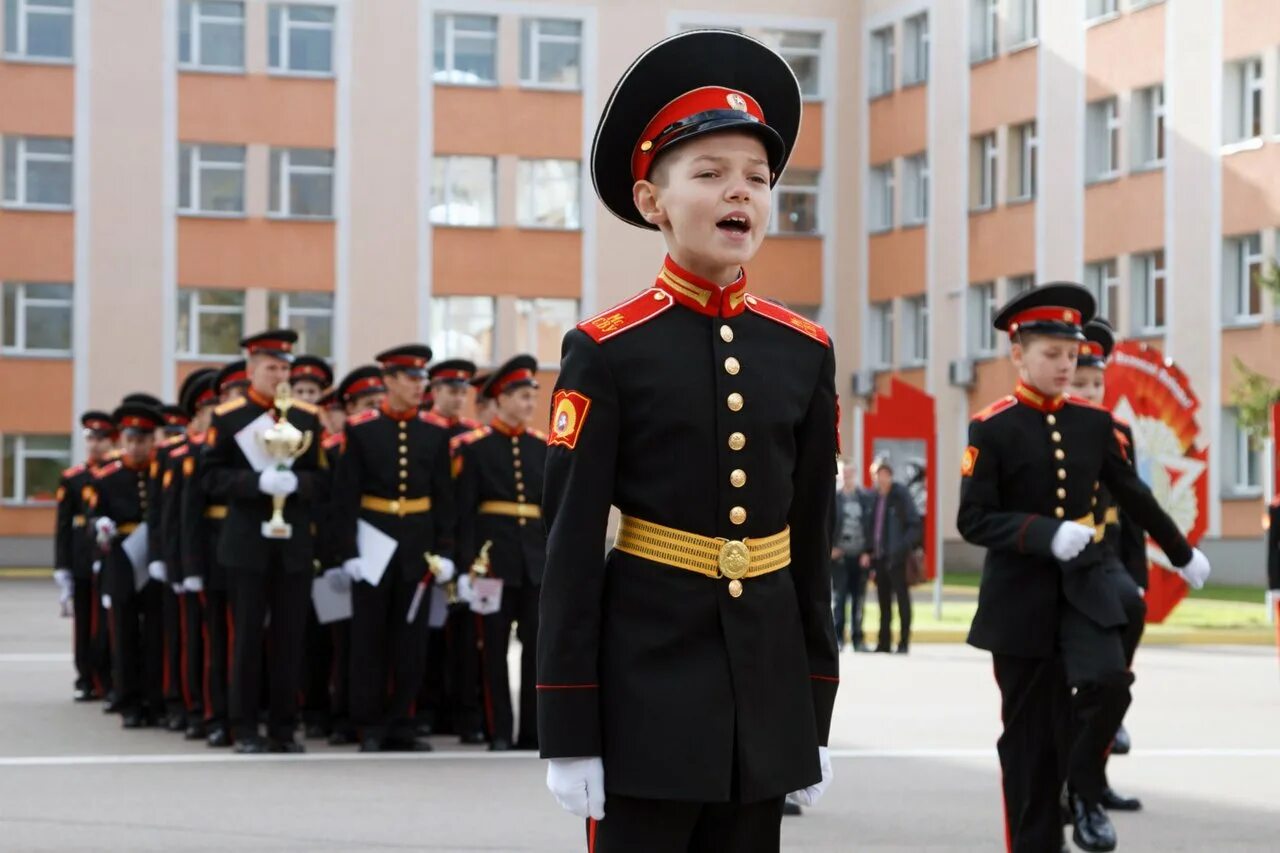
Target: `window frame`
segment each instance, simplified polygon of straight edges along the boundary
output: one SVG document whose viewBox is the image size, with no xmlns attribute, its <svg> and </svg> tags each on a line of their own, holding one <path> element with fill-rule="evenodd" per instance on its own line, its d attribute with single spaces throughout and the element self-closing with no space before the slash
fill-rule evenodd
<svg viewBox="0 0 1280 853">
<path fill-rule="evenodd" d="M 1163 82 L 1137 90 L 1135 100 L 1141 103 L 1141 135 L 1135 134 L 1137 144 L 1134 149 L 1137 155 L 1137 162 L 1131 165 L 1137 170 L 1150 170 L 1162 168 L 1165 164 L 1166 140 L 1165 130 L 1167 114 Z"/>
<path fill-rule="evenodd" d="M 868 99 L 875 99 L 892 93 L 896 87 L 896 66 L 895 28 L 892 23 L 869 32 L 870 46 L 868 53 L 870 64 L 868 71 Z"/>
<path fill-rule="evenodd" d="M 967 355 L 974 360 L 988 359 L 997 356 L 999 344 L 993 324 L 996 309 L 995 282 L 991 281 L 970 283 L 968 291 L 967 321 L 971 325 L 970 332 L 976 333 L 969 336 L 967 343 Z"/>
<path fill-rule="evenodd" d="M 871 194 L 868 200 L 868 233 L 873 234 L 887 233 L 894 230 L 895 224 L 894 198 L 895 194 L 895 162 L 891 160 L 884 163 L 870 166 L 869 173 L 868 189 Z M 877 217 L 877 212 L 883 215 Z"/>
<path fill-rule="evenodd" d="M 1086 107 L 1086 139 L 1085 143 L 1086 171 L 1086 185 L 1114 180 L 1121 175 L 1121 122 L 1118 97 L 1114 96 L 1090 102 Z M 1095 147 L 1096 152 L 1104 159 L 1094 164 L 1099 170 L 1093 174 L 1088 173 L 1090 147 Z M 1100 139 L 1095 140 L 1088 138 L 1089 130 L 1102 135 Z M 1091 110 L 1095 114 L 1091 128 L 1088 114 Z"/>
<path fill-rule="evenodd" d="M 778 29 L 768 31 L 769 43 L 795 73 L 792 58 L 811 58 L 815 60 L 815 76 L 813 82 L 814 91 L 805 93 L 805 82 L 799 74 L 795 74 L 801 89 L 802 100 L 807 102 L 824 100 L 825 94 L 822 77 L 822 68 L 824 61 L 824 35 L 821 30 L 807 29 Z M 818 46 L 784 46 L 785 35 L 796 35 L 818 36 Z"/>
<path fill-rule="evenodd" d="M 431 321 L 431 338 L 437 359 L 464 358 L 471 358 L 469 353 L 455 352 L 447 343 L 450 334 L 471 336 L 469 331 L 458 331 L 456 322 L 447 311 L 442 310 L 446 301 L 463 299 L 488 302 L 490 320 L 488 353 L 483 358 L 477 357 L 473 359 L 479 368 L 484 369 L 496 366 L 496 352 L 498 317 L 498 305 L 496 296 L 458 294 L 432 295 L 430 305 Z"/>
<path fill-rule="evenodd" d="M 31 459 L 43 459 L 59 461 L 58 470 L 64 470 L 71 465 L 71 435 L 60 435 L 20 433 L 6 433 L 3 437 L 4 445 L 12 441 L 14 462 L 13 471 L 13 494 L 0 494 L 0 506 L 11 507 L 50 507 L 56 505 L 56 498 L 47 500 L 34 500 L 26 497 L 27 487 L 26 480 L 27 470 L 27 461 Z M 65 452 L 45 450 L 28 450 L 26 444 L 29 437 L 45 437 L 66 438 L 67 448 Z M 0 467 L 5 459 L 4 447 L 0 445 Z M 4 479 L 0 470 L 0 483 Z"/>
<path fill-rule="evenodd" d="M 1264 311 L 1261 285 L 1257 277 L 1263 271 L 1266 261 L 1262 246 L 1261 231 L 1231 236 L 1227 240 L 1230 253 L 1230 288 L 1225 290 L 1229 300 L 1228 311 L 1224 312 L 1224 327 L 1255 326 L 1263 321 Z M 1257 312 L 1248 310 L 1256 296 Z"/>
<path fill-rule="evenodd" d="M 0 146 L 6 147 L 11 144 L 18 146 L 15 154 L 14 199 L 9 198 L 10 188 L 7 184 L 0 188 L 0 207 L 7 209 L 58 212 L 73 211 L 75 206 L 75 147 L 74 138 L 34 135 L 0 135 Z M 68 182 L 71 192 L 70 199 L 65 203 L 33 202 L 27 200 L 28 166 L 29 162 L 65 163 L 71 174 Z M 70 146 L 70 154 L 31 153 L 27 149 L 30 140 L 67 142 Z M 2 167 L 0 169 L 0 183 L 4 183 Z M 0 149 L 0 159 L 6 153 Z"/>
<path fill-rule="evenodd" d="M 432 60 L 432 84 L 437 85 L 471 87 L 476 88 L 497 88 L 499 84 L 499 63 L 498 59 L 499 39 L 498 16 L 489 14 L 469 14 L 450 12 L 437 12 L 433 19 L 433 27 L 444 26 L 444 56 L 445 68 L 438 70 Z M 458 17 L 481 17 L 493 22 L 492 31 L 462 30 L 468 38 L 482 38 L 490 40 L 493 45 L 493 78 L 489 80 L 466 81 L 447 79 L 438 79 L 438 75 L 449 75 L 457 73 L 455 40 L 459 31 L 455 26 Z M 434 44 L 432 50 L 434 55 Z"/>
<path fill-rule="evenodd" d="M 989 61 L 997 57 L 1000 52 L 1000 0 L 971 0 L 971 32 L 978 33 L 981 43 L 975 43 L 971 37 L 970 64 L 974 65 Z"/>
<path fill-rule="evenodd" d="M 902 223 L 904 227 L 926 225 L 929 220 L 929 188 L 931 177 L 928 152 L 924 151 L 903 158 L 903 200 Z"/>
<path fill-rule="evenodd" d="M 1101 7 L 1097 13 L 1090 14 L 1087 4 L 1085 10 L 1085 21 L 1086 25 L 1090 25 L 1113 19 L 1119 16 L 1119 0 L 1097 0 Z"/>
<path fill-rule="evenodd" d="M 451 196 L 452 181 L 449 176 L 449 164 L 461 159 L 482 159 L 489 162 L 492 222 L 473 224 L 449 221 L 448 217 L 441 221 L 431 220 L 431 211 L 437 205 L 429 203 L 428 220 L 431 227 L 471 228 L 497 228 L 499 220 L 499 191 L 497 170 L 498 166 L 497 157 L 485 155 L 436 154 L 433 158 L 432 166 L 433 182 L 436 161 L 444 161 L 445 165 L 444 179 L 439 182 L 446 213 L 451 209 L 454 203 Z"/>
<path fill-rule="evenodd" d="M 268 6 L 268 73 L 272 76 L 326 79 L 335 77 L 335 56 L 337 16 L 336 6 L 331 3 L 319 2 L 271 2 Z M 292 29 L 309 30 L 328 30 L 330 37 L 330 45 L 327 70 L 320 71 L 289 68 L 289 42 Z M 289 13 L 295 8 L 327 9 L 331 16 L 328 22 L 302 21 L 291 21 Z M 270 59 L 270 20 L 272 15 L 277 13 L 281 15 L 279 26 L 277 49 L 280 65 L 272 65 Z"/>
<path fill-rule="evenodd" d="M 1118 318 L 1120 299 L 1119 259 L 1115 256 L 1086 263 L 1084 279 L 1084 285 L 1093 294 L 1097 307 L 1098 316 L 1106 320 L 1114 327 L 1118 326 Z M 1106 310 L 1102 309 L 1105 304 Z"/>
<path fill-rule="evenodd" d="M 1023 49 L 1039 44 L 1038 19 L 1038 0 L 1010 0 L 1010 35 L 1017 40 L 1012 41 L 1008 47 L 1010 51 Z"/>
<path fill-rule="evenodd" d="M 925 84 L 929 81 L 931 44 L 929 25 L 929 12 L 925 10 L 904 19 L 903 28 L 902 87 Z"/>
<path fill-rule="evenodd" d="M 985 212 L 995 209 L 998 204 L 998 188 L 999 150 L 997 133 L 993 130 L 971 138 L 971 143 L 977 145 L 978 173 L 978 196 L 975 203 L 970 206 L 970 212 Z"/>
<path fill-rule="evenodd" d="M 182 169 L 181 159 L 185 156 L 190 156 L 193 160 L 188 166 L 188 199 L 201 202 L 199 189 L 202 169 L 208 168 L 214 171 L 239 171 L 241 179 L 241 205 L 238 211 L 209 210 L 198 206 L 181 206 L 181 185 L 176 212 L 182 216 L 228 219 L 246 218 L 247 212 L 246 188 L 247 184 L 247 145 L 226 145 L 218 143 L 179 142 L 179 181 Z M 240 149 L 241 159 L 237 165 L 228 161 L 204 161 L 200 159 L 200 151 L 207 146 Z"/>
<path fill-rule="evenodd" d="M 1241 96 L 1239 137 L 1238 141 L 1245 142 L 1261 139 L 1266 134 L 1265 121 L 1265 71 L 1261 57 L 1251 57 L 1240 61 Z M 1251 70 L 1257 69 L 1257 77 L 1251 76 Z M 1257 132 L 1253 133 L 1253 126 L 1256 122 Z"/>
<path fill-rule="evenodd" d="M 1167 327 L 1167 278 L 1166 261 L 1163 248 L 1138 254 L 1133 257 L 1140 266 L 1139 285 L 1137 296 L 1139 310 L 1134 325 L 1136 336 L 1145 337 L 1165 334 Z"/>
<path fill-rule="evenodd" d="M 5 43 L 2 54 L 5 60 L 15 62 L 36 64 L 65 65 L 75 64 L 74 26 L 75 6 L 74 0 L 67 7 L 42 5 L 42 0 L 12 0 L 14 13 L 12 19 L 5 14 Z M 33 14 L 54 17 L 63 17 L 71 19 L 70 53 L 66 56 L 51 56 L 33 55 L 29 53 L 29 37 L 30 23 L 29 16 Z M 14 49 L 10 50 L 8 46 L 9 40 L 8 35 L 14 24 Z M 8 11 L 9 3 L 5 2 L 4 10 Z"/>
<path fill-rule="evenodd" d="M 1229 433 L 1231 459 L 1230 482 L 1224 485 L 1223 496 L 1228 499 L 1254 499 L 1263 495 L 1262 471 L 1264 463 L 1262 451 L 1253 447 L 1246 431 L 1239 425 L 1238 410 L 1234 407 L 1223 407 L 1224 433 Z"/>
<path fill-rule="evenodd" d="M 203 352 L 200 337 L 200 318 L 206 315 L 228 315 L 237 314 L 240 319 L 240 338 L 244 335 L 246 315 L 246 294 L 244 290 L 234 290 L 218 288 L 178 287 L 176 308 L 180 317 L 184 295 L 189 300 L 187 337 L 189 344 L 193 342 L 197 345 L 194 351 L 183 351 L 175 345 L 175 356 L 177 360 L 227 362 L 235 360 L 238 356 L 238 351 L 220 354 Z M 239 306 L 215 305 L 201 305 L 198 298 L 202 293 L 212 290 L 223 292 L 230 292 L 239 294 L 241 300 Z"/>
<path fill-rule="evenodd" d="M 771 196 L 771 208 L 768 234 L 786 237 L 813 237 L 822 235 L 821 200 L 822 179 L 821 170 L 796 168 L 785 171 L 774 187 Z M 813 200 L 813 209 L 814 229 L 806 231 L 792 231 L 780 229 L 782 198 L 784 194 L 812 196 Z M 813 173 L 815 178 L 813 184 L 792 184 L 787 182 L 788 175 L 794 176 L 798 172 Z"/>
<path fill-rule="evenodd" d="M 13 302 L 15 314 L 13 321 L 15 339 L 13 344 L 5 344 L 0 338 L 0 353 L 7 357 L 52 358 L 73 358 L 75 351 L 74 322 L 74 284 L 67 282 L 4 281 L 0 286 L 0 313 L 3 313 L 3 306 L 7 301 L 2 298 L 2 290 L 15 290 Z M 32 307 L 51 309 L 65 309 L 68 317 L 68 344 L 67 348 L 49 349 L 28 347 L 26 343 L 27 333 L 27 310 Z M 70 291 L 67 298 L 28 297 L 26 288 L 32 284 L 63 286 Z"/>
<path fill-rule="evenodd" d="M 521 157 L 517 159 L 516 182 L 517 201 L 516 210 L 516 224 L 518 228 L 531 230 L 576 232 L 582 230 L 582 161 L 569 158 L 549 157 Z M 529 210 L 536 209 L 536 199 L 543 185 L 536 180 L 522 179 L 522 170 L 527 167 L 531 176 L 536 170 L 537 164 L 550 162 L 561 163 L 572 163 L 575 167 L 572 216 L 565 217 L 572 223 L 561 225 L 546 225 L 522 218 L 522 206 L 527 205 Z M 497 214 L 495 201 L 495 224 Z"/>
<path fill-rule="evenodd" d="M 178 31 L 181 32 L 181 5 L 189 5 L 191 12 L 190 45 L 190 58 L 184 61 L 181 57 L 181 43 L 177 45 L 177 66 L 180 71 L 222 74 L 244 74 L 247 70 L 246 43 L 247 9 L 245 0 L 217 0 L 217 2 L 234 2 L 239 6 L 241 14 L 237 19 L 218 15 L 205 15 L 200 12 L 205 0 L 179 0 L 178 19 Z M 238 23 L 240 30 L 241 64 L 237 66 L 206 64 L 200 60 L 200 27 L 202 23 L 211 23 L 223 25 Z"/>
<path fill-rule="evenodd" d="M 894 332 L 894 299 L 889 299 L 869 304 L 869 318 L 870 322 L 868 331 L 869 351 L 869 367 L 875 372 L 888 371 L 895 369 L 896 344 Z"/>
<path fill-rule="evenodd" d="M 268 195 L 268 218 L 279 220 L 330 221 L 335 220 L 336 164 L 336 157 L 333 149 L 298 147 L 271 147 L 269 151 L 268 179 L 271 180 L 271 171 L 276 168 L 278 162 L 279 174 L 275 176 L 278 195 L 279 209 L 272 209 Z M 329 211 L 323 214 L 295 213 L 290 208 L 290 176 L 296 174 L 301 175 L 322 176 L 327 175 L 330 182 L 328 205 Z M 329 154 L 331 166 L 317 166 L 293 165 L 291 161 L 294 151 L 323 152 Z"/>
<path fill-rule="evenodd" d="M 538 308 L 541 304 L 549 302 L 573 303 L 575 317 L 581 314 L 581 300 L 574 297 L 522 297 L 515 298 L 514 311 L 514 321 L 516 326 L 512 339 L 517 349 L 538 356 L 536 343 L 538 339 Z M 538 362 L 538 370 L 559 370 L 559 359 L 552 362 Z M 525 324 L 526 344 L 532 343 L 532 346 L 520 346 L 519 337 L 521 324 Z M 521 316 L 522 304 L 531 307 L 526 317 Z M 563 330 L 562 337 L 576 326 L 576 320 Z"/>
<path fill-rule="evenodd" d="M 917 294 L 903 299 L 903 367 L 918 367 L 927 364 L 929 356 L 929 310 L 927 294 Z"/>
<path fill-rule="evenodd" d="M 1038 158 L 1039 148 L 1038 123 L 1035 119 L 1017 125 L 1012 129 L 1018 140 L 1018 193 L 1010 201 L 1024 202 L 1035 200 L 1038 192 Z"/>
<path fill-rule="evenodd" d="M 520 19 L 520 55 L 517 59 L 523 67 L 524 51 L 529 51 L 529 72 L 534 75 L 535 79 L 526 79 L 521 68 L 518 81 L 521 88 L 527 89 L 574 92 L 583 90 L 583 52 L 584 42 L 581 19 L 573 18 L 526 16 Z M 573 83 L 546 82 L 536 79 L 539 69 L 539 46 L 544 43 L 576 45 L 578 50 L 577 81 Z M 541 34 L 539 25 L 545 21 L 552 21 L 577 24 L 579 33 L 575 36 L 555 34 Z M 524 28 L 527 23 L 529 26 L 527 41 Z M 497 56 L 495 35 L 495 62 Z"/>
<path fill-rule="evenodd" d="M 297 347 L 313 355 L 317 355 L 331 362 L 334 357 L 333 349 L 334 327 L 334 293 L 330 291 L 303 291 L 273 290 L 268 293 L 268 323 L 271 328 L 294 329 L 290 321 L 294 318 L 314 318 L 327 320 L 329 327 L 330 353 L 316 353 L 313 347 L 300 337 Z M 330 299 L 328 307 L 299 306 L 295 307 L 289 305 L 290 297 L 299 295 L 316 296 L 326 296 Z M 271 302 L 274 297 L 276 301 L 273 316 Z"/>
</svg>

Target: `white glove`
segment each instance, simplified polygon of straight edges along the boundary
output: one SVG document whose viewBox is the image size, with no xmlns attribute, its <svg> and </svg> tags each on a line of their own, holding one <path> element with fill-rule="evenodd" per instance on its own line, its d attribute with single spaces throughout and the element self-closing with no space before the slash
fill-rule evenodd
<svg viewBox="0 0 1280 853">
<path fill-rule="evenodd" d="M 1198 549 L 1193 549 L 1192 559 L 1184 566 L 1178 569 L 1178 573 L 1191 588 L 1197 590 L 1203 587 L 1211 572 L 1211 566 L 1206 556 Z"/>
<path fill-rule="evenodd" d="M 103 517 L 95 520 L 94 525 L 97 544 L 102 548 L 106 548 L 117 531 L 117 525 L 112 519 Z"/>
<path fill-rule="evenodd" d="M 436 583 L 448 583 L 456 576 L 456 567 L 454 561 L 446 557 L 441 556 L 436 558 L 438 562 L 439 570 L 435 577 Z"/>
<path fill-rule="evenodd" d="M 357 557 L 346 560 L 343 564 L 342 570 L 354 583 L 363 580 L 362 563 L 361 558 Z"/>
<path fill-rule="evenodd" d="M 473 591 L 471 585 L 471 574 L 464 574 L 457 580 L 456 591 L 459 600 L 469 603 L 473 600 Z"/>
<path fill-rule="evenodd" d="M 298 485 L 297 475 L 288 469 L 266 468 L 259 475 L 259 488 L 263 493 L 277 497 L 287 496 L 297 491 Z"/>
<path fill-rule="evenodd" d="M 167 576 L 167 569 L 164 561 L 154 560 L 148 563 L 148 574 L 151 579 L 162 584 L 166 582 Z"/>
<path fill-rule="evenodd" d="M 834 775 L 833 768 L 830 758 L 828 747 L 818 746 L 822 778 L 815 784 L 795 792 L 790 796 L 802 806 L 814 806 L 823 795 L 833 779 Z"/>
<path fill-rule="evenodd" d="M 186 590 L 183 584 L 179 582 L 174 583 L 170 584 L 173 594 L 179 596 L 184 594 Z"/>
<path fill-rule="evenodd" d="M 1061 523 L 1053 538 L 1051 545 L 1051 550 L 1055 558 L 1063 562 L 1069 561 L 1079 555 L 1092 540 L 1095 532 L 1094 528 L 1074 522 L 1069 521 Z"/>
<path fill-rule="evenodd" d="M 346 574 L 343 567 L 337 567 L 326 570 L 324 575 L 327 579 L 332 591 L 339 594 L 346 593 L 350 588 L 352 582 L 350 577 Z"/>
<path fill-rule="evenodd" d="M 103 594 L 101 597 L 101 601 L 102 607 L 106 610 L 110 610 L 112 607 L 112 599 L 110 594 Z"/>
<path fill-rule="evenodd" d="M 186 592 L 195 593 L 204 592 L 203 581 L 201 577 L 194 575 L 183 579 L 182 586 Z"/>
<path fill-rule="evenodd" d="M 96 575 L 100 573 L 102 566 L 102 560 L 95 560 L 92 564 L 92 572 Z"/>
<path fill-rule="evenodd" d="M 59 604 L 63 606 L 64 614 L 66 609 L 65 605 L 73 598 L 74 584 L 73 578 L 70 570 L 64 568 L 62 569 L 56 569 L 53 574 L 53 579 L 59 588 L 60 592 L 59 599 Z"/>
<path fill-rule="evenodd" d="M 547 786 L 560 806 L 571 813 L 583 819 L 589 818 L 599 821 L 605 817 L 604 767 L 600 757 L 550 759 L 547 772 Z"/>
</svg>

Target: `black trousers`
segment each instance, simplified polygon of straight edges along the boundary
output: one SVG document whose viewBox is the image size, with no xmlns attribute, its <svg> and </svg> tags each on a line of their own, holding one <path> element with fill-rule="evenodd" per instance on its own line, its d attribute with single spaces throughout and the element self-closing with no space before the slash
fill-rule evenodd
<svg viewBox="0 0 1280 853">
<path fill-rule="evenodd" d="M 430 588 L 425 590 L 412 623 L 405 622 L 419 584 L 417 579 L 407 580 L 394 561 L 375 587 L 364 581 L 353 584 L 353 616 L 351 622 L 350 680 L 350 705 L 352 720 L 362 738 L 411 738 L 414 734 L 414 706 L 422 681 L 426 654 Z"/>
<path fill-rule="evenodd" d="M 1143 595 L 1132 577 L 1119 566 L 1109 567 L 1107 577 L 1119 596 L 1129 623 L 1121 630 L 1120 642 L 1125 667 L 1131 678 L 1133 660 L 1145 627 L 1147 608 Z M 1099 778 L 1095 778 L 1094 784 L 1103 787 L 1109 787 L 1106 771 L 1115 730 L 1123 720 L 1123 712 L 1107 738 L 1107 732 L 1090 732 L 1083 735 L 1091 749 L 1101 742 L 1105 742 L 1100 766 L 1096 772 Z M 1093 725 L 1109 725 L 1106 715 L 1094 718 Z M 1130 697 L 1117 697 L 1116 701 L 1124 701 L 1126 707 L 1132 702 Z"/>
<path fill-rule="evenodd" d="M 267 565 L 261 570 L 232 569 L 228 574 L 233 598 L 232 614 L 234 628 L 230 699 L 231 724 L 234 738 L 241 741 L 259 736 L 258 719 L 262 687 L 264 639 L 268 643 L 269 684 L 268 737 L 279 740 L 292 739 L 296 730 L 305 626 L 306 609 L 310 606 L 310 573 L 297 571 L 287 572 L 277 555 L 270 553 Z M 269 629 L 263 629 L 269 612 Z"/>
<path fill-rule="evenodd" d="M 205 722 L 210 731 L 229 726 L 230 661 L 233 654 L 232 643 L 234 629 L 228 592 L 222 589 L 209 589 L 199 595 L 201 622 L 200 649 L 203 655 L 198 664 L 202 677 L 201 686 Z"/>
<path fill-rule="evenodd" d="M 203 595 L 195 593 L 185 593 L 179 597 L 179 609 L 182 637 L 182 656 L 180 669 L 181 685 L 188 725 L 202 723 L 205 717 L 204 664 L 204 604 Z"/>
<path fill-rule="evenodd" d="M 606 794 L 605 819 L 598 822 L 587 819 L 587 853 L 777 853 L 780 849 L 780 832 L 783 797 L 748 804 L 734 803 L 696 803 L 642 799 Z"/>
<path fill-rule="evenodd" d="M 899 644 L 905 648 L 909 643 L 912 618 L 912 603 L 909 588 L 906 581 L 905 557 L 897 558 L 881 557 L 872 559 L 872 568 L 874 572 L 880 609 L 880 620 L 878 648 L 887 648 L 891 645 L 892 633 L 892 600 L 896 597 L 898 606 L 899 626 Z"/>
<path fill-rule="evenodd" d="M 303 701 L 302 715 L 306 725 L 319 725 L 327 730 L 331 724 L 331 687 L 334 657 L 332 633 L 329 625 L 323 625 L 318 621 L 314 607 L 310 606 L 307 610 L 305 635 Z"/>
<path fill-rule="evenodd" d="M 423 677 L 416 701 L 416 716 L 419 721 L 430 724 L 436 732 L 446 734 L 452 731 L 453 718 L 452 697 L 448 680 L 448 661 L 446 627 L 428 628 Z"/>
<path fill-rule="evenodd" d="M 161 589 L 163 620 L 163 675 L 165 710 L 170 716 L 185 715 L 185 703 L 183 699 L 183 682 L 181 677 L 183 653 L 183 635 L 182 618 L 180 610 L 180 596 L 176 594 L 168 583 L 160 583 Z"/>
<path fill-rule="evenodd" d="M 79 690 L 96 690 L 99 686 L 94 679 L 93 643 L 95 623 L 94 610 L 95 585 L 91 577 L 77 578 L 73 582 L 73 655 L 76 674 L 75 688 Z"/>
<path fill-rule="evenodd" d="M 450 706 L 454 715 L 453 721 L 454 729 L 458 734 L 481 732 L 485 726 L 482 709 L 481 664 L 477 618 L 466 604 L 451 606 L 444 632 L 447 659 L 446 688 Z"/>
<path fill-rule="evenodd" d="M 139 591 L 132 590 L 118 599 L 113 596 L 111 614 L 113 641 L 114 682 L 121 712 L 141 711 L 158 718 L 164 711 L 163 656 L 163 620 L 162 585 L 151 580 Z M 132 574 L 129 566 L 116 566 L 118 570 Z"/>
<path fill-rule="evenodd" d="M 101 601 L 102 587 L 99 574 L 94 574 L 91 581 L 90 652 L 90 664 L 96 687 L 105 696 L 109 693 L 114 693 L 114 673 L 111 636 L 112 630 L 110 612 L 103 607 Z"/>
<path fill-rule="evenodd" d="M 536 652 L 540 587 L 527 584 L 516 586 L 506 584 L 503 589 L 502 606 L 499 613 L 478 617 L 482 634 L 482 678 L 486 723 L 490 739 L 517 743 L 527 748 L 537 748 L 536 678 Z M 517 625 L 517 637 L 521 644 L 521 679 L 519 703 L 520 721 L 520 739 L 515 739 L 508 660 L 509 641 L 513 622 Z"/>
<path fill-rule="evenodd" d="M 846 555 L 840 559 L 833 562 L 833 607 L 837 639 L 838 643 L 843 644 L 846 619 L 846 611 L 848 611 L 850 641 L 856 645 L 864 644 L 863 619 L 868 579 L 868 571 L 859 564 L 859 555 Z"/>
<path fill-rule="evenodd" d="M 333 656 L 331 682 L 330 726 L 332 732 L 342 732 L 351 737 L 355 736 L 350 709 L 350 678 L 351 620 L 343 620 L 329 626 Z"/>
</svg>

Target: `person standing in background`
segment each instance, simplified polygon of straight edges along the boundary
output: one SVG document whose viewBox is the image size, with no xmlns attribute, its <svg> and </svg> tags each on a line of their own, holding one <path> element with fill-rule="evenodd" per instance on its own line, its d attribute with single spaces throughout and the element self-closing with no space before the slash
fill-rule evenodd
<svg viewBox="0 0 1280 853">
<path fill-rule="evenodd" d="M 912 605 L 906 575 L 906 560 L 910 552 L 919 545 L 922 529 L 921 521 L 909 491 L 893 479 L 893 468 L 886 459 L 877 459 L 870 468 L 875 482 L 874 494 L 866 502 L 867 512 L 863 514 L 865 549 L 861 562 L 863 568 L 869 569 L 876 583 L 880 609 L 879 637 L 875 651 L 885 653 L 891 651 L 893 598 L 897 597 L 899 620 L 899 643 L 896 651 L 900 654 L 908 654 L 912 616 Z"/>
<path fill-rule="evenodd" d="M 838 493 L 835 504 L 838 509 L 833 552 L 833 597 L 835 626 L 838 646 L 842 649 L 844 644 L 846 612 L 848 612 L 850 642 L 855 651 L 867 651 L 863 630 L 863 615 L 868 573 L 861 560 L 865 550 L 864 517 L 865 492 L 858 486 L 856 470 L 851 463 L 844 466 L 842 474 L 842 490 Z"/>
</svg>

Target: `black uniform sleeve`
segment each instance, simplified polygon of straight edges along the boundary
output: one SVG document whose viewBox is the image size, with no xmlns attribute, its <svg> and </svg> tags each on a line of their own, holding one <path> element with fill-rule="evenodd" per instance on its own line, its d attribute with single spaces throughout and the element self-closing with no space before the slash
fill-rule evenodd
<svg viewBox="0 0 1280 853">
<path fill-rule="evenodd" d="M 60 481 L 57 493 L 58 498 L 56 507 L 54 547 L 54 569 L 71 569 L 74 504 L 78 499 L 74 486 L 67 477 L 63 476 Z"/>
<path fill-rule="evenodd" d="M 1003 509 L 1000 492 L 1000 455 L 1002 446 L 991 432 L 988 421 L 975 420 L 969 424 L 970 469 L 962 478 L 957 524 L 960 534 L 966 541 L 989 549 L 1052 557 L 1051 544 L 1061 522 L 1039 514 Z"/>
<path fill-rule="evenodd" d="M 458 461 L 455 468 L 458 472 L 454 485 L 456 521 L 456 534 L 455 555 L 459 572 L 469 571 L 481 547 L 476 541 L 476 516 L 479 500 L 479 477 L 478 466 L 471 457 L 473 444 L 464 444 L 455 450 Z"/>
<path fill-rule="evenodd" d="M 1150 532 L 1175 567 L 1182 567 L 1191 561 L 1192 553 L 1191 547 L 1172 519 L 1162 509 L 1148 488 L 1138 476 L 1117 439 L 1112 429 L 1109 436 L 1109 448 L 1104 460 L 1102 475 L 1103 481 L 1111 492 L 1118 507 L 1135 520 L 1140 528 Z"/>
<path fill-rule="evenodd" d="M 1267 538 L 1268 544 L 1268 589 L 1280 591 L 1280 499 L 1277 499 L 1270 507 L 1270 521 Z"/>
<path fill-rule="evenodd" d="M 204 452 L 202 468 L 202 486 L 211 500 L 221 503 L 233 498 L 248 499 L 261 495 L 258 485 L 258 473 L 248 466 L 236 466 L 237 449 L 235 445 L 236 427 L 227 421 L 227 416 L 215 416 Z"/>
<path fill-rule="evenodd" d="M 363 476 L 362 465 L 361 441 L 356 430 L 348 428 L 346 432 L 346 441 L 333 472 L 330 500 L 331 512 L 333 556 L 338 565 L 358 556 L 357 537 L 360 503 L 360 484 Z"/>
<path fill-rule="evenodd" d="M 163 505 L 165 496 L 162 484 L 163 473 L 168 461 L 168 448 L 157 448 L 151 458 L 147 484 L 147 505 L 143 521 L 147 524 L 148 561 L 162 560 L 164 551 L 162 533 L 163 527 Z"/>
<path fill-rule="evenodd" d="M 620 414 L 616 385 L 602 348 L 582 331 L 574 329 L 564 339 L 561 372 L 555 389 L 575 391 L 590 399 L 590 418 L 581 423 L 575 448 L 553 445 L 548 450 L 542 510 L 548 534 L 547 555 L 541 596 L 537 662 L 538 722 L 541 753 L 544 758 L 600 756 L 602 745 L 598 675 L 606 532 L 614 488 Z M 826 507 L 821 505 L 819 519 L 826 525 Z"/>
<path fill-rule="evenodd" d="M 192 471 L 185 484 L 180 497 L 180 526 L 183 545 L 181 549 L 182 563 L 181 574 L 183 578 L 195 576 L 205 580 L 209 577 L 208 561 L 212 556 L 205 547 L 204 526 L 204 514 L 207 504 L 206 493 L 200 482 L 202 462 L 198 456 L 192 456 Z"/>
<path fill-rule="evenodd" d="M 162 481 L 161 535 L 162 551 L 170 582 L 180 582 L 182 578 L 181 554 L 182 546 L 180 531 L 181 496 L 184 489 L 184 462 L 191 457 L 189 448 L 181 457 L 170 457 L 164 477 L 168 481 L 167 485 Z"/>
<path fill-rule="evenodd" d="M 435 526 L 433 542 L 437 555 L 453 558 L 455 554 L 455 544 L 457 521 L 456 495 L 452 476 L 448 437 L 446 433 L 441 432 L 441 439 L 433 460 L 431 472 L 432 519 Z"/>
<path fill-rule="evenodd" d="M 796 435 L 797 454 L 793 476 L 793 497 L 788 522 L 791 529 L 791 563 L 789 572 L 795 586 L 808 655 L 818 743 L 827 745 L 834 702 L 839 679 L 838 653 L 832 617 L 830 563 L 831 541 L 831 505 L 835 497 L 836 459 L 836 395 L 834 383 L 834 351 L 829 349 L 823 361 L 817 385 Z"/>
</svg>

